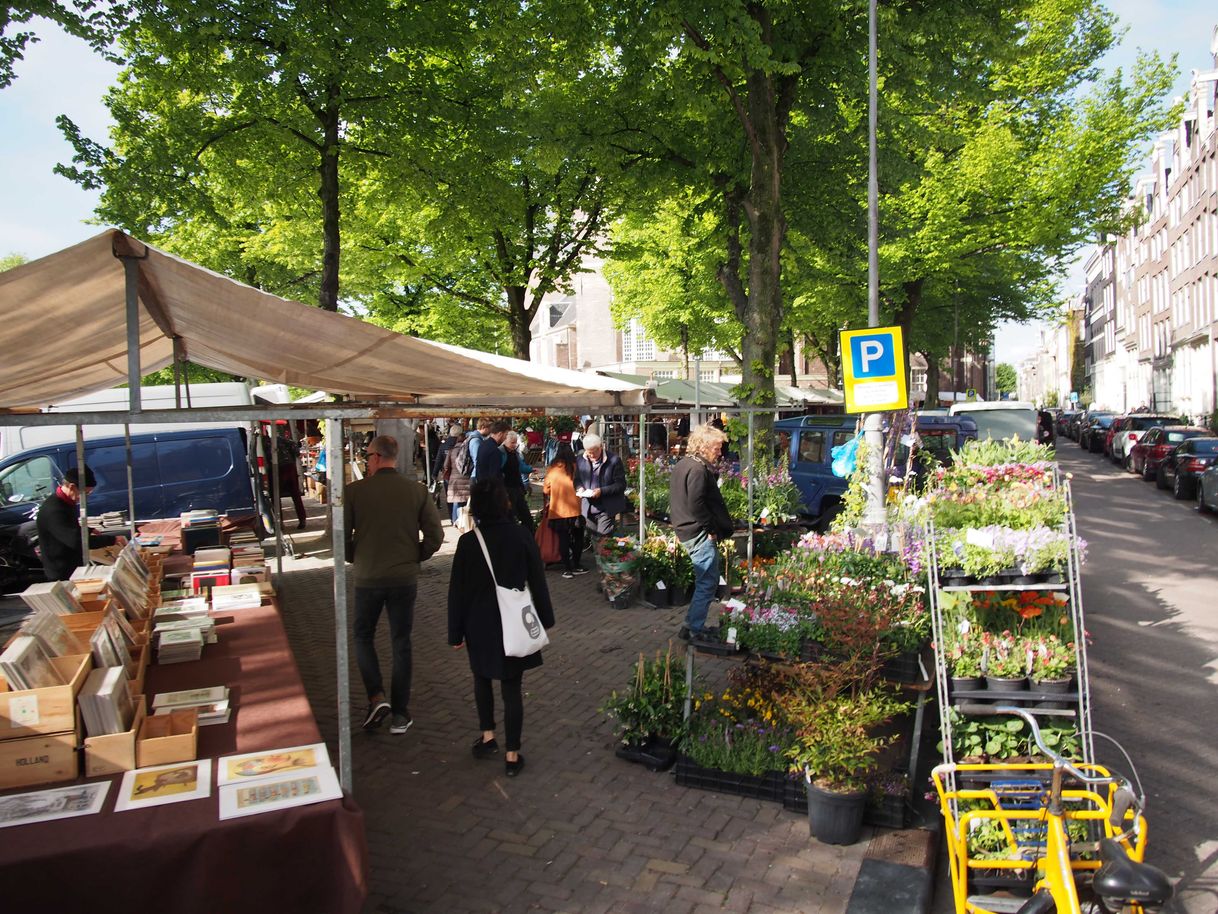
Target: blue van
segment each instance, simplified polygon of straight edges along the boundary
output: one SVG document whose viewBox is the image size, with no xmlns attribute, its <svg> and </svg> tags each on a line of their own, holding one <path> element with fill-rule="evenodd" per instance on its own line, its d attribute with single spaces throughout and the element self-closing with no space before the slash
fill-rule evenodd
<svg viewBox="0 0 1218 914">
<path fill-rule="evenodd" d="M 825 530 L 840 511 L 848 480 L 835 475 L 832 470 L 832 449 L 849 441 L 855 436 L 859 417 L 854 415 L 811 415 L 776 421 L 774 427 L 776 457 L 787 456 L 792 478 L 801 493 L 805 518 L 811 521 L 818 530 Z M 923 447 L 942 461 L 947 459 L 951 450 L 961 448 L 966 440 L 977 438 L 977 426 L 970 418 L 918 413 L 917 429 L 923 440 Z M 908 449 L 899 444 L 893 469 L 896 474 L 904 474 Z"/>
<path fill-rule="evenodd" d="M 137 519 L 171 518 L 195 508 L 214 508 L 222 513 L 256 515 L 255 475 L 251 470 L 248 437 L 244 428 L 227 427 L 131 435 L 132 473 Z M 65 471 L 77 465 L 75 442 L 33 448 L 0 461 L 0 527 L 10 527 L 29 520 L 40 503 L 54 492 Z M 126 445 L 122 436 L 85 441 L 85 461 L 97 478 L 97 488 L 88 495 L 87 508 L 91 515 L 128 509 Z"/>
</svg>

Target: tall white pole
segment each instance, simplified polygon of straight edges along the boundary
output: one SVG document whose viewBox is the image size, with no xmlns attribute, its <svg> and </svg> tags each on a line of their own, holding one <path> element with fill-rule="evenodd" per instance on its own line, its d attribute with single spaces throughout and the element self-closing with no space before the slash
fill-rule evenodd
<svg viewBox="0 0 1218 914">
<path fill-rule="evenodd" d="M 869 0 L 869 42 L 868 65 L 869 74 L 868 153 L 869 172 L 868 180 L 868 287 L 869 327 L 880 327 L 879 302 L 878 226 L 877 124 L 878 119 L 877 68 L 877 19 L 876 0 Z M 864 518 L 865 525 L 874 529 L 882 527 L 885 522 L 884 495 L 887 481 L 883 478 L 883 446 L 882 419 L 880 413 L 869 413 L 866 418 L 864 427 L 869 476 L 868 495 Z"/>
</svg>

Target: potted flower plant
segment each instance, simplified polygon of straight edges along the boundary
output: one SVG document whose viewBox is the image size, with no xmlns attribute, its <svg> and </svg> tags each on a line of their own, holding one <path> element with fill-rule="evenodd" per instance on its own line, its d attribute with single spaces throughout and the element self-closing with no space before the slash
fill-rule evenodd
<svg viewBox="0 0 1218 914">
<path fill-rule="evenodd" d="M 877 753 L 897 737 L 876 732 L 881 725 L 909 708 L 909 703 L 898 700 L 893 692 L 884 686 L 850 686 L 860 672 L 846 664 L 833 669 L 807 666 L 795 674 L 795 687 L 782 697 L 784 713 L 795 730 L 795 743 L 786 753 L 793 770 L 802 771 L 806 782 L 810 833 L 820 841 L 833 844 L 851 844 L 858 841 L 867 800 L 866 777 L 877 770 Z"/>
<path fill-rule="evenodd" d="M 675 557 L 667 536 L 650 532 L 639 549 L 638 570 L 646 601 L 657 607 L 670 606 L 671 590 L 675 577 Z"/>
<path fill-rule="evenodd" d="M 1075 652 L 1073 644 L 1061 641 L 1055 634 L 1038 638 L 1032 645 L 1032 665 L 1030 677 L 1033 691 L 1049 693 L 1066 693 L 1070 691 L 1072 676 L 1075 666 Z M 1067 707 L 1064 703 L 1052 701 L 1038 702 L 1038 707 L 1046 709 L 1061 709 Z"/>
<path fill-rule="evenodd" d="M 621 758 L 642 764 L 654 771 L 667 770 L 675 760 L 677 747 L 685 731 L 684 706 L 686 691 L 684 678 L 678 674 L 674 676 L 671 644 L 666 652 L 657 654 L 654 660 L 649 661 L 640 653 L 630 685 L 621 693 L 613 691 L 600 710 L 615 722 L 615 729 L 621 743 L 616 753 Z"/>
<path fill-rule="evenodd" d="M 981 689 L 983 684 L 982 651 L 979 641 L 969 628 L 964 631 L 953 633 L 949 638 L 944 651 L 950 682 L 950 689 L 953 695 L 963 691 L 975 691 Z M 953 705 L 960 705 L 964 700 L 953 698 Z"/>
<path fill-rule="evenodd" d="M 1001 636 L 990 640 L 988 657 L 985 666 L 986 688 L 990 690 L 1009 691 L 1027 690 L 1027 652 L 1022 642 L 1016 640 L 1008 631 Z"/>
</svg>

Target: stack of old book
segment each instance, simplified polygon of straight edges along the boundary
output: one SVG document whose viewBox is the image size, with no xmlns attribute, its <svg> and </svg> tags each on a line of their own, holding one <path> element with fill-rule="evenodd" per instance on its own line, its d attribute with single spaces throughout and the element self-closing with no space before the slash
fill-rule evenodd
<svg viewBox="0 0 1218 914">
<path fill-rule="evenodd" d="M 187 512 L 181 514 L 181 542 L 184 553 L 193 554 L 201 546 L 219 545 L 220 539 L 220 519 L 217 511 L 213 509 L 201 509 Z"/>
<path fill-rule="evenodd" d="M 229 548 L 218 547 L 200 548 L 195 552 L 193 570 L 190 577 L 192 591 L 197 594 L 207 594 L 213 586 L 222 586 L 231 583 L 230 579 L 232 555 Z"/>
<path fill-rule="evenodd" d="M 165 715 L 179 709 L 196 708 L 198 713 L 199 726 L 227 723 L 230 716 L 229 689 L 225 686 L 210 687 L 156 694 L 152 700 L 153 715 Z"/>
<path fill-rule="evenodd" d="M 75 588 L 63 580 L 53 582 L 32 584 L 21 593 L 22 600 L 35 611 L 45 609 L 56 614 L 68 614 L 84 611 L 75 592 Z"/>
<path fill-rule="evenodd" d="M 30 634 L 17 634 L 0 656 L 0 671 L 11 690 L 26 690 L 56 686 L 64 684 L 63 678 L 52 663 L 50 657 L 39 639 Z"/>
<path fill-rule="evenodd" d="M 212 587 L 211 602 L 213 612 L 224 612 L 257 607 L 261 605 L 262 595 L 260 586 L 257 582 Z"/>
<path fill-rule="evenodd" d="M 209 612 L 209 605 L 207 599 L 203 597 L 183 597 L 174 599 L 167 599 L 154 611 L 153 620 L 155 626 L 162 623 L 188 620 L 207 619 Z"/>
<path fill-rule="evenodd" d="M 158 664 L 172 664 L 200 659 L 205 639 L 199 628 L 193 627 L 157 631 L 156 636 Z"/>
<path fill-rule="evenodd" d="M 44 607 L 37 610 L 22 623 L 20 633 L 32 636 L 37 639 L 48 657 L 63 656 L 82 653 L 84 649 L 78 636 L 64 625 L 59 614 Z"/>
<path fill-rule="evenodd" d="M 135 710 L 128 687 L 127 670 L 121 666 L 94 669 L 89 675 L 79 693 L 78 702 L 88 735 L 95 736 L 124 732 L 132 726 Z"/>
</svg>

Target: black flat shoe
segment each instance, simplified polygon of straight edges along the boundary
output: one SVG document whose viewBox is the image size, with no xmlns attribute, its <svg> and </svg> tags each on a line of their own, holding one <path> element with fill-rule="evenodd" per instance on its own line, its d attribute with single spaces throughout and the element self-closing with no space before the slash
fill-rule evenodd
<svg viewBox="0 0 1218 914">
<path fill-rule="evenodd" d="M 518 755 L 517 759 L 514 761 L 505 760 L 505 773 L 507 777 L 514 777 L 518 775 L 525 765 L 525 760 L 522 755 Z"/>
<path fill-rule="evenodd" d="M 485 741 L 480 738 L 472 745 L 472 753 L 475 758 L 482 760 L 491 758 L 499 753 L 499 749 L 497 742 L 493 737 L 490 741 Z"/>
</svg>

